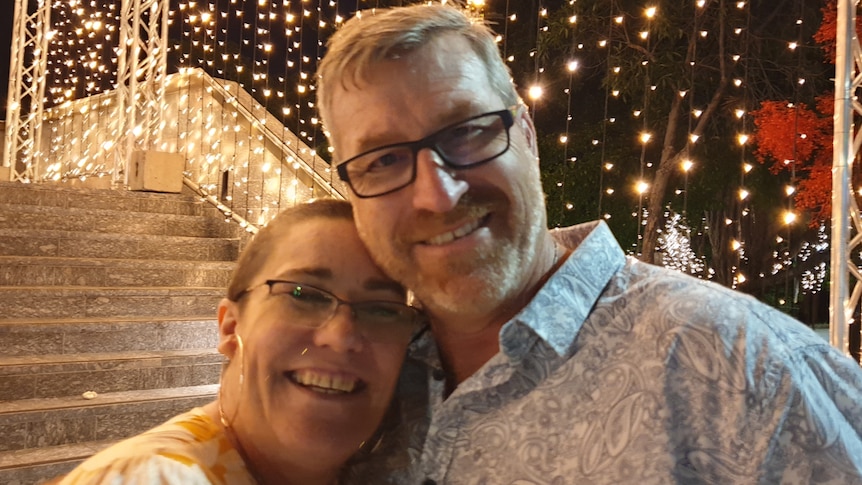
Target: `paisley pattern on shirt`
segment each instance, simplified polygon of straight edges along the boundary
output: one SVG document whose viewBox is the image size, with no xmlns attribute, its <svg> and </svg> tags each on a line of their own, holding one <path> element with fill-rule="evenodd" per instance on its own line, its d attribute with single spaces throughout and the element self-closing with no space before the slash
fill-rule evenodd
<svg viewBox="0 0 862 485">
<path fill-rule="evenodd" d="M 60 485 L 199 485 L 252 485 L 256 483 L 247 470 L 244 463 L 219 426 L 199 407 L 175 417 L 165 423 L 146 432 L 112 446 L 98 453 L 81 464 L 61 481 Z"/>
<path fill-rule="evenodd" d="M 576 249 L 527 306 L 500 330 L 500 352 L 444 400 L 439 358 L 430 335 L 414 343 L 399 389 L 400 422 L 389 422 L 383 446 L 370 461 L 354 468 L 355 483 L 379 483 L 385 479 L 400 484 L 639 484 L 695 483 L 714 484 L 862 484 L 862 372 L 858 364 L 838 352 L 802 324 L 744 294 L 625 257 L 605 223 L 592 223 L 554 232 L 556 239 Z"/>
</svg>

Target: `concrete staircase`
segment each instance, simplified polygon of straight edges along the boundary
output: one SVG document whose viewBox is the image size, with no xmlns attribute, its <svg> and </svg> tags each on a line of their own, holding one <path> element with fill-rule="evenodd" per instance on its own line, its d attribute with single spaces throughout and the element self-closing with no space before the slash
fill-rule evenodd
<svg viewBox="0 0 862 485">
<path fill-rule="evenodd" d="M 217 351 L 216 305 L 225 292 L 243 234 L 240 228 L 191 196 L 73 188 L 57 185 L 30 185 L 0 182 L 0 485 L 36 484 L 65 472 L 105 446 L 159 424 L 174 415 L 214 399 L 222 360 Z M 81 397 L 85 391 L 95 391 L 99 395 L 90 401 Z"/>
</svg>

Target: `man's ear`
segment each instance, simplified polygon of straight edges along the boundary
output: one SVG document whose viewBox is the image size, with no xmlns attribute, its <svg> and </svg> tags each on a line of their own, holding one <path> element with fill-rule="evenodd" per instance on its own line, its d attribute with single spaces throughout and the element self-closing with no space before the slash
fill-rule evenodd
<svg viewBox="0 0 862 485">
<path fill-rule="evenodd" d="M 217 348 L 219 352 L 229 359 L 233 359 L 238 347 L 238 336 L 236 333 L 239 315 L 239 311 L 238 304 L 224 297 L 218 305 L 218 319 L 219 341 Z"/>
<path fill-rule="evenodd" d="M 538 160 L 538 147 L 536 133 L 534 124 L 527 108 L 523 107 L 520 111 L 520 115 L 518 121 L 521 125 L 524 133 L 528 148 L 530 149 L 534 157 Z"/>
</svg>

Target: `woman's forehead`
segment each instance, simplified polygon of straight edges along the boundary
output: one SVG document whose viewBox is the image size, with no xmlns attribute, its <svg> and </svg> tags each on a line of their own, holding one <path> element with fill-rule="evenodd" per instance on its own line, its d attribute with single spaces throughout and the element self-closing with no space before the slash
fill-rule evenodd
<svg viewBox="0 0 862 485">
<path fill-rule="evenodd" d="M 262 270 L 265 278 L 281 278 L 286 275 L 305 276 L 318 280 L 334 279 L 352 275 L 363 278 L 388 279 L 374 263 L 360 239 L 352 220 L 316 217 L 298 222 L 287 227 L 276 236 L 270 239 L 270 248 L 261 248 L 267 255 Z"/>
</svg>

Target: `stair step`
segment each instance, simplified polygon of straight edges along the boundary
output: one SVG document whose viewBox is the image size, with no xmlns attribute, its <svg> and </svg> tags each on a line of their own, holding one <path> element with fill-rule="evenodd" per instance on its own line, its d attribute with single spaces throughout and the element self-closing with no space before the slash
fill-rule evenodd
<svg viewBox="0 0 862 485">
<path fill-rule="evenodd" d="M 162 319 L 147 317 L 136 319 L 34 319 L 0 320 L 0 355 L 8 357 L 35 355 L 68 354 L 83 354 L 95 352 L 107 352 L 204 349 L 214 349 L 218 343 L 217 326 L 214 312 L 204 316 L 181 319 Z"/>
<path fill-rule="evenodd" d="M 150 286 L 170 287 L 175 286 L 210 287 L 228 287 L 234 263 L 225 261 L 182 261 L 160 260 L 104 259 L 91 259 L 31 256 L 0 256 L 0 286 L 90 286 L 108 287 L 123 286 L 127 287 Z"/>
<path fill-rule="evenodd" d="M 240 226 L 212 217 L 123 211 L 110 208 L 100 209 L 87 209 L 4 204 L 0 203 L 0 229 L 21 228 L 106 233 L 139 234 L 195 237 L 215 237 L 228 238 L 237 237 L 241 230 Z"/>
<path fill-rule="evenodd" d="M 99 393 L 214 384 L 218 382 L 223 357 L 214 349 L 207 350 L 144 351 L 0 358 L 0 402 L 27 399 L 78 396 L 87 391 L 94 391 Z"/>
<path fill-rule="evenodd" d="M 250 236 L 233 223 L 225 223 L 223 214 L 189 194 L 161 194 L 75 187 L 59 184 L 28 184 L 0 182 L 0 438 L 0 484 L 31 485 L 61 475 L 104 447 L 158 425 L 176 415 L 215 399 L 223 357 L 215 350 L 218 343 L 216 308 L 227 287 L 239 250 Z M 95 399 L 86 400 L 80 395 L 89 389 L 98 393 Z"/>
<path fill-rule="evenodd" d="M 125 259 L 234 261 L 238 256 L 239 238 L 196 238 L 177 236 L 132 235 L 104 233 L 88 233 L 52 230 L 24 229 L 0 229 L 0 256 L 42 256 L 84 258 L 106 258 Z"/>
<path fill-rule="evenodd" d="M 67 208 L 94 209 L 109 209 L 121 211 L 185 215 L 200 215 L 204 206 L 197 197 L 187 194 L 167 194 L 121 190 L 78 188 L 69 187 L 58 183 L 28 184 L 0 181 L 0 203 L 5 204 L 30 205 Z"/>
<path fill-rule="evenodd" d="M 108 440 L 118 440 L 133 436 L 164 422 L 176 415 L 214 400 L 218 389 L 217 384 L 177 388 L 127 391 L 101 394 L 93 400 L 86 400 L 80 397 L 33 399 L 0 403 L 0 436 L 5 437 L 0 443 L 0 452 Z"/>
<path fill-rule="evenodd" d="M 106 440 L 90 442 L 5 452 L 0 452 L 0 483 L 7 485 L 37 485 L 47 479 L 65 474 L 94 454 L 118 442 L 120 440 Z"/>
<path fill-rule="evenodd" d="M 216 315 L 217 306 L 224 293 L 224 288 L 153 288 L 118 287 L 112 288 L 86 287 L 56 287 L 0 287 L 0 316 L 11 319 L 24 318 L 73 318 L 92 317 L 111 318 L 134 317 L 169 317 L 176 318 L 203 315 Z"/>
</svg>

